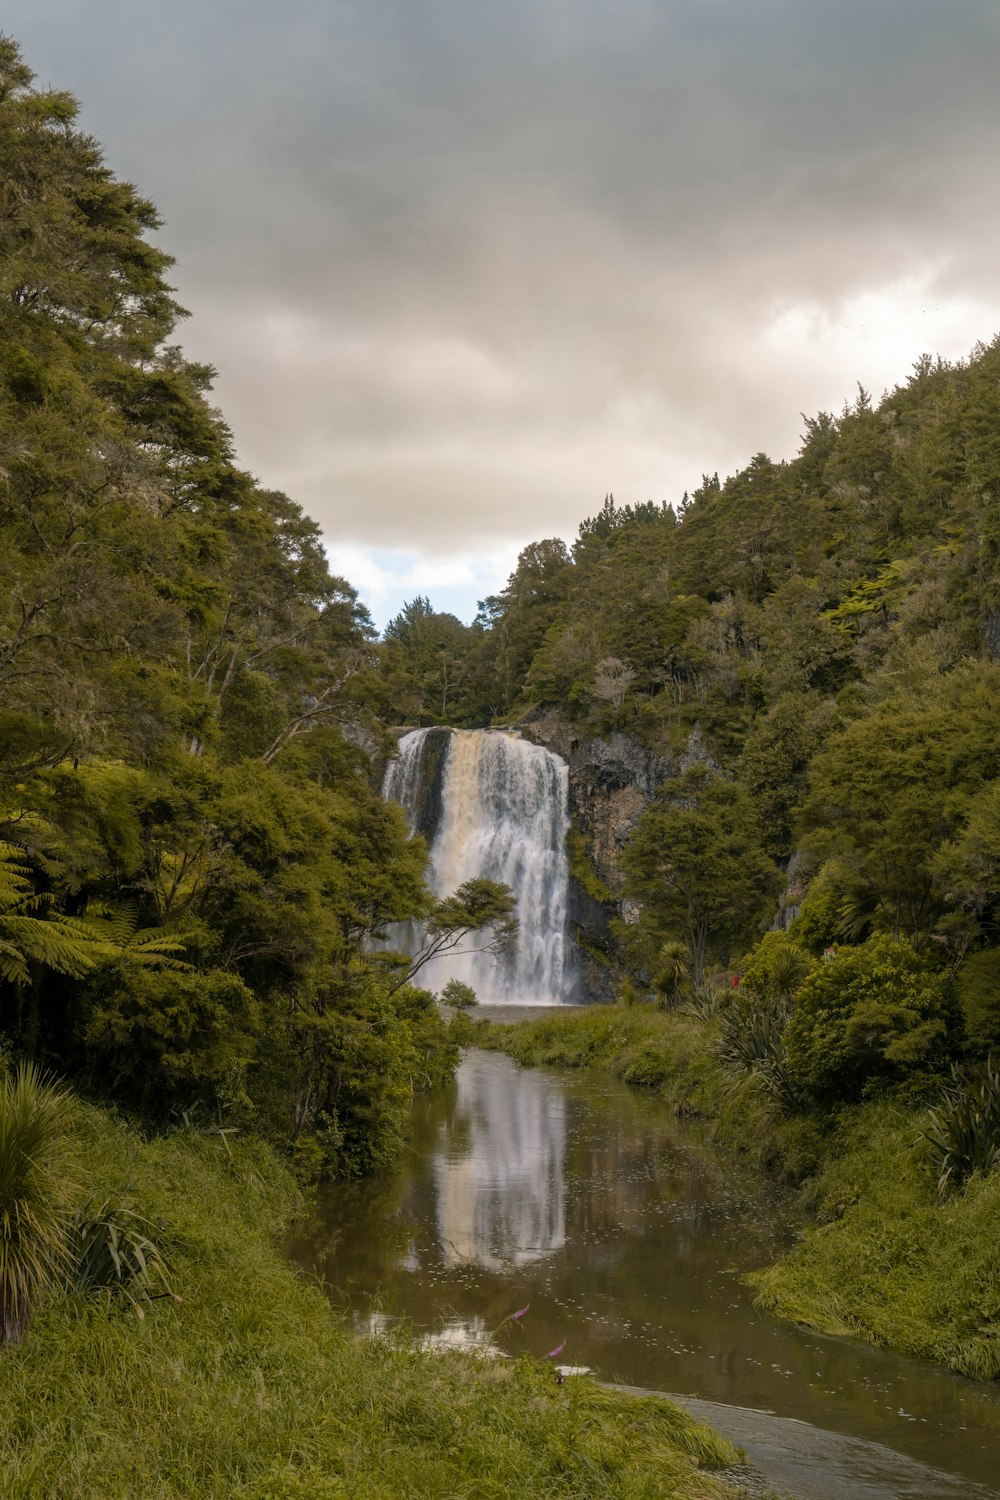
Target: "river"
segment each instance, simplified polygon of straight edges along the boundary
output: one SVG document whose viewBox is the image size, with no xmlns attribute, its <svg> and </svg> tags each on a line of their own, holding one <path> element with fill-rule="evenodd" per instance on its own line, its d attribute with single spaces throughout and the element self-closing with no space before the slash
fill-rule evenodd
<svg viewBox="0 0 1000 1500">
<path fill-rule="evenodd" d="M 659 1102 L 603 1076 L 521 1068 L 500 1054 L 470 1051 L 450 1088 L 415 1102 L 413 1140 L 399 1169 L 389 1178 L 331 1187 L 289 1248 L 295 1261 L 321 1275 L 332 1299 L 367 1330 L 401 1319 L 434 1342 L 501 1346 L 567 1364 L 588 1367 L 603 1380 L 675 1394 L 741 1445 L 771 1481 L 803 1500 L 976 1500 L 1000 1496 L 1000 1390 L 849 1340 L 824 1338 L 756 1310 L 742 1276 L 776 1258 L 802 1225 L 792 1198 L 710 1144 L 703 1129 L 674 1119 Z"/>
</svg>

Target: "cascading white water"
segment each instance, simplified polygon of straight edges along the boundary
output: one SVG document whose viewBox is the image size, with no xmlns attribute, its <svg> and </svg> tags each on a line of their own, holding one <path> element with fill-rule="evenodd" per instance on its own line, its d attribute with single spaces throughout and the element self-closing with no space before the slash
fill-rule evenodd
<svg viewBox="0 0 1000 1500">
<path fill-rule="evenodd" d="M 482 1001 L 557 1003 L 570 999 L 573 982 L 567 927 L 568 879 L 568 769 L 560 757 L 504 731 L 415 730 L 401 739 L 399 758 L 388 765 L 383 792 L 407 810 L 413 827 L 422 830 L 430 841 L 429 880 L 435 895 L 448 895 L 468 879 L 483 878 L 507 884 L 515 896 L 518 925 L 516 949 L 505 963 L 481 949 L 436 958 L 420 971 L 419 984 L 438 990 L 452 977 L 470 984 Z"/>
</svg>

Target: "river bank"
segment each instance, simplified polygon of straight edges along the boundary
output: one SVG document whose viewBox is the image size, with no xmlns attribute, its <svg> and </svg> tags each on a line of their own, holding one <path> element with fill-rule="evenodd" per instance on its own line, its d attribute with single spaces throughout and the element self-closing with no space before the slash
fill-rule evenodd
<svg viewBox="0 0 1000 1500">
<path fill-rule="evenodd" d="M 713 1022 L 643 1006 L 597 1006 L 562 1015 L 555 1011 L 523 1023 L 476 1023 L 475 1045 L 499 1049 L 523 1064 L 602 1069 L 634 1086 L 653 1090 L 679 1113 L 710 1119 L 717 1138 L 749 1155 L 757 1164 L 801 1184 L 804 1198 L 819 1220 L 789 1253 L 753 1278 L 761 1305 L 787 1319 L 826 1334 L 853 1336 L 985 1381 L 1000 1377 L 1000 1257 L 995 1230 L 1000 1217 L 1000 1171 L 972 1180 L 961 1193 L 941 1204 L 921 1153 L 920 1130 L 926 1107 L 885 1098 L 840 1110 L 836 1116 L 800 1115 L 786 1118 L 750 1079 L 734 1080 L 717 1060 Z"/>
<path fill-rule="evenodd" d="M 169 1262 L 174 1299 L 149 1304 L 142 1319 L 129 1304 L 64 1296 L 39 1307 L 23 1344 L 0 1351 L 0 1472 L 5 1500 L 58 1496 L 63 1500 L 206 1500 L 400 1500 L 405 1497 L 619 1497 L 623 1500 L 721 1500 L 735 1492 L 712 1474 L 739 1462 L 732 1445 L 667 1402 L 608 1393 L 588 1379 L 555 1384 L 551 1367 L 534 1360 L 492 1361 L 457 1351 L 427 1354 L 406 1337 L 358 1339 L 315 1284 L 296 1272 L 273 1242 L 301 1202 L 295 1185 L 271 1151 L 257 1142 L 187 1130 L 148 1140 L 102 1111 L 81 1106 L 62 1172 L 100 1198 L 111 1194 L 141 1216 Z"/>
</svg>

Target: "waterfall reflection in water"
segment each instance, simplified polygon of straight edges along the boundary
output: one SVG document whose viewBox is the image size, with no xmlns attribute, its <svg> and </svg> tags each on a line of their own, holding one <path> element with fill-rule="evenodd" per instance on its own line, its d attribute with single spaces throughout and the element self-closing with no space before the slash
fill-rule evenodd
<svg viewBox="0 0 1000 1500">
<path fill-rule="evenodd" d="M 433 1159 L 437 1225 L 444 1265 L 451 1267 L 464 1261 L 490 1270 L 525 1266 L 561 1248 L 565 1241 L 565 1183 L 566 1113 L 564 1096 L 553 1091 L 542 1074 L 521 1076 L 500 1071 L 475 1080 L 467 1072 L 459 1074 L 454 1108 L 448 1120 L 441 1122 Z"/>
<path fill-rule="evenodd" d="M 519 1068 L 505 1057 L 472 1052 L 463 1060 L 456 1086 L 415 1104 L 413 1148 L 398 1172 L 380 1181 L 334 1185 L 325 1193 L 314 1225 L 301 1228 L 290 1254 L 325 1277 L 334 1299 L 352 1309 L 360 1328 L 370 1327 L 373 1306 L 444 1343 L 487 1345 L 495 1329 L 505 1349 L 543 1355 L 564 1342 L 566 1362 L 590 1366 L 604 1378 L 693 1397 L 732 1411 L 762 1445 L 792 1446 L 779 1419 L 796 1418 L 793 1434 L 815 1482 L 805 1483 L 802 1467 L 786 1484 L 802 1495 L 841 1500 L 924 1500 L 994 1494 L 1000 1449 L 1000 1391 L 845 1339 L 826 1339 L 757 1311 L 741 1273 L 775 1259 L 799 1220 L 785 1195 L 758 1180 L 651 1099 L 609 1079 Z M 892 1452 L 868 1453 L 861 1445 L 874 1443 L 911 1457 L 892 1472 Z M 823 1486 L 834 1471 L 830 1443 L 843 1459 L 833 1488 Z M 515 1325 L 505 1320 L 528 1303 L 531 1312 Z M 799 1423 L 824 1431 L 827 1447 Z"/>
</svg>

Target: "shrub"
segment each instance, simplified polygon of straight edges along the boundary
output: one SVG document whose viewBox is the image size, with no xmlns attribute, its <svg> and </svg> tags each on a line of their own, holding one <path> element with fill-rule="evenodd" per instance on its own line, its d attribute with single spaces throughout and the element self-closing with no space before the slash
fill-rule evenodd
<svg viewBox="0 0 1000 1500">
<path fill-rule="evenodd" d="M 443 988 L 440 995 L 442 1002 L 458 1010 L 470 1009 L 478 1005 L 478 998 L 473 988 L 469 985 L 457 979 L 451 979 Z"/>
<path fill-rule="evenodd" d="M 1000 948 L 991 948 L 972 953 L 961 966 L 956 979 L 958 998 L 964 1018 L 968 1050 L 975 1054 L 984 1054 L 993 1049 L 1000 1051 Z"/>
<path fill-rule="evenodd" d="M 800 987 L 784 1039 L 792 1077 L 819 1100 L 857 1100 L 873 1080 L 896 1082 L 948 1056 L 958 1033 L 958 1012 L 948 993 L 946 977 L 931 970 L 908 942 L 878 934 L 856 948 L 841 948 L 829 962 L 822 963 Z"/>
<path fill-rule="evenodd" d="M 762 995 L 772 996 L 786 1002 L 815 968 L 815 962 L 803 948 L 784 932 L 773 931 L 767 933 L 746 958 L 742 971 L 742 984 Z"/>
<path fill-rule="evenodd" d="M 165 1114 L 172 1106 L 186 1107 L 196 1100 L 212 1102 L 233 1072 L 254 1055 L 261 1026 L 260 1005 L 238 975 L 221 969 L 181 973 L 124 964 L 101 969 L 81 990 L 78 1032 L 88 1062 L 96 1061 L 115 1078 L 115 1089 L 153 1113 Z"/>
</svg>

